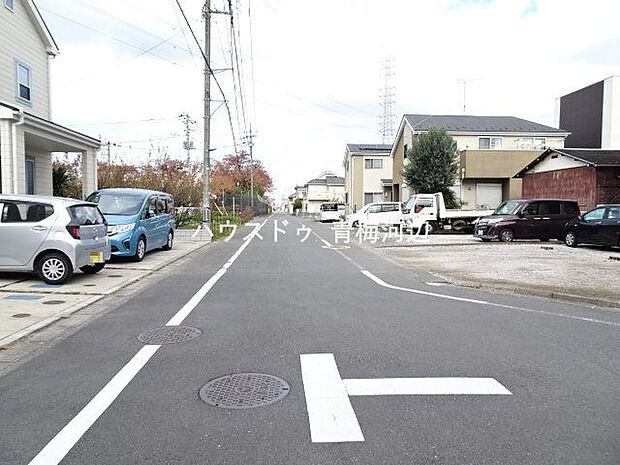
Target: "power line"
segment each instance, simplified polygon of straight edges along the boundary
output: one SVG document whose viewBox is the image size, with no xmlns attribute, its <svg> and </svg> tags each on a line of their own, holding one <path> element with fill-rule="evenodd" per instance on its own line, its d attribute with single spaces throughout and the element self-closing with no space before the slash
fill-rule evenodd
<svg viewBox="0 0 620 465">
<path fill-rule="evenodd" d="M 232 42 L 232 51 L 235 65 L 235 69 L 239 91 L 239 99 L 240 101 L 244 133 L 247 132 L 248 127 L 247 122 L 244 91 L 243 76 L 243 62 L 242 57 L 239 56 L 240 42 L 241 42 L 238 28 L 235 28 L 233 8 L 232 7 L 232 0 L 228 0 L 228 4 L 230 12 L 230 26 Z M 233 81 L 234 77 L 235 73 L 233 73 Z"/>
<path fill-rule="evenodd" d="M 237 147 L 236 139 L 229 105 L 225 94 L 219 82 L 216 77 L 204 51 L 197 38 L 185 13 L 179 0 L 175 0 L 188 28 L 190 31 L 203 57 L 206 66 L 210 74 L 217 86 L 221 94 L 224 101 L 224 104 L 227 110 L 228 117 L 231 133 L 233 139 L 233 143 L 235 147 L 235 152 L 237 152 Z M 205 19 L 207 22 L 209 19 L 208 17 L 209 12 L 204 12 L 208 15 Z"/>
<path fill-rule="evenodd" d="M 256 130 L 257 128 L 256 102 L 255 91 L 254 66 L 253 49 L 253 34 L 252 21 L 251 4 L 251 0 L 248 0 L 248 15 L 249 33 L 250 55 L 250 73 L 252 89 L 253 120 Z"/>
</svg>

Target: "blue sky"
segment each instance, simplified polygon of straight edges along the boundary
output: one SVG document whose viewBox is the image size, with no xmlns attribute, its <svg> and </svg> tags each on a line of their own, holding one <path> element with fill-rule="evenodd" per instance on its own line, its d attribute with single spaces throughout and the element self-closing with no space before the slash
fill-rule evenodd
<svg viewBox="0 0 620 465">
<path fill-rule="evenodd" d="M 398 122 L 403 113 L 460 114 L 463 110 L 462 79 L 467 80 L 467 114 L 514 115 L 553 126 L 555 97 L 620 72 L 619 33 L 620 1 L 594 0 L 587 3 L 562 0 L 446 0 L 421 1 L 317 0 L 311 2 L 272 0 L 241 0 L 238 21 L 242 44 L 245 85 L 246 125 L 235 114 L 231 73 L 223 72 L 217 76 L 230 100 L 237 140 L 251 123 L 256 136 L 254 152 L 274 175 L 279 195 L 325 170 L 340 172 L 345 143 L 379 142 L 380 92 L 382 85 L 382 62 L 388 55 L 394 58 L 395 111 Z M 198 51 L 172 0 L 97 1 L 93 0 L 40 0 L 36 1 L 62 51 L 52 65 L 53 119 L 119 144 L 112 150 L 115 157 L 138 162 L 165 150 L 173 156 L 185 157 L 181 148 L 183 127 L 176 116 L 187 111 L 196 122 L 192 135 L 197 148 L 191 156 L 200 159 L 202 120 L 202 66 Z M 213 68 L 230 67 L 228 18 L 220 15 L 215 19 L 212 40 Z M 213 155 L 216 160 L 232 150 L 233 144 L 225 111 L 218 109 L 213 116 Z M 200 0 L 181 0 L 193 27 L 201 37 Z M 252 9 L 253 87 L 251 83 L 248 7 Z M 214 7 L 224 8 L 224 1 L 213 0 Z"/>
</svg>

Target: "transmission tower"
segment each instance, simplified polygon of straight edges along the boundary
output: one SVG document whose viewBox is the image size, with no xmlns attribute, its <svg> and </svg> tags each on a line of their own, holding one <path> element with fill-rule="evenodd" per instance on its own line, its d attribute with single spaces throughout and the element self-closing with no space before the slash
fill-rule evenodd
<svg viewBox="0 0 620 465">
<path fill-rule="evenodd" d="M 390 57 L 385 59 L 383 67 L 384 81 L 384 85 L 381 96 L 382 101 L 381 102 L 383 114 L 382 113 L 380 132 L 383 144 L 391 143 L 393 139 L 395 131 L 394 128 L 395 120 L 395 116 L 393 112 L 394 96 L 394 88 L 391 83 L 394 72 L 394 59 Z"/>
</svg>

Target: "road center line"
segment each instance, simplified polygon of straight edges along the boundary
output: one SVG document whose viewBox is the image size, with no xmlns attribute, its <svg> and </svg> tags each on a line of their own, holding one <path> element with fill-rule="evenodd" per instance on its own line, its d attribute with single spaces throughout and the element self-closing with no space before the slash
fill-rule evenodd
<svg viewBox="0 0 620 465">
<path fill-rule="evenodd" d="M 93 398 L 49 443 L 30 461 L 28 465 L 58 465 L 66 455 L 97 420 L 107 409 L 159 349 L 162 345 L 145 345 L 134 356 Z M 171 326 L 179 325 L 207 294 L 241 254 L 268 220 L 269 218 L 261 224 L 233 255 L 195 294 L 172 318 L 166 325 Z"/>
<path fill-rule="evenodd" d="M 367 270 L 361 270 L 361 273 L 379 285 L 390 289 L 434 297 L 483 305 L 500 308 L 510 309 L 530 313 L 546 315 L 587 322 L 602 324 L 616 327 L 620 327 L 620 323 L 613 322 L 585 317 L 581 317 L 562 313 L 552 312 L 502 304 L 479 300 L 458 297 L 445 294 L 436 293 L 401 287 L 388 284 Z"/>
</svg>

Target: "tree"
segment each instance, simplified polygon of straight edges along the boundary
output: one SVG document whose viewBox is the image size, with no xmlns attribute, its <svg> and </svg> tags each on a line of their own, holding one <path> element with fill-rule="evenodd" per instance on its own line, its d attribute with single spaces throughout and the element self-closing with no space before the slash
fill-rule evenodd
<svg viewBox="0 0 620 465">
<path fill-rule="evenodd" d="M 237 154 L 230 154 L 224 157 L 222 160 L 215 163 L 211 172 L 211 190 L 215 193 L 219 193 L 223 192 L 231 194 L 241 192 L 249 192 L 251 184 L 251 172 L 253 166 L 254 184 L 254 192 L 261 196 L 272 187 L 273 181 L 260 161 L 255 159 L 251 161 L 249 154 L 242 152 Z"/>
<path fill-rule="evenodd" d="M 409 186 L 419 193 L 430 193 L 441 192 L 448 208 L 458 207 L 458 203 L 454 193 L 451 189 L 458 174 L 457 146 L 456 142 L 445 130 L 432 128 L 426 133 L 421 134 L 414 140 L 411 148 L 407 155 L 409 162 L 404 169 L 403 176 Z"/>
<path fill-rule="evenodd" d="M 53 195 L 61 197 L 75 198 L 80 199 L 82 196 L 82 187 L 80 171 L 80 159 L 70 160 L 66 155 L 63 159 L 57 158 L 53 160 L 52 167 L 52 175 Z"/>
</svg>

